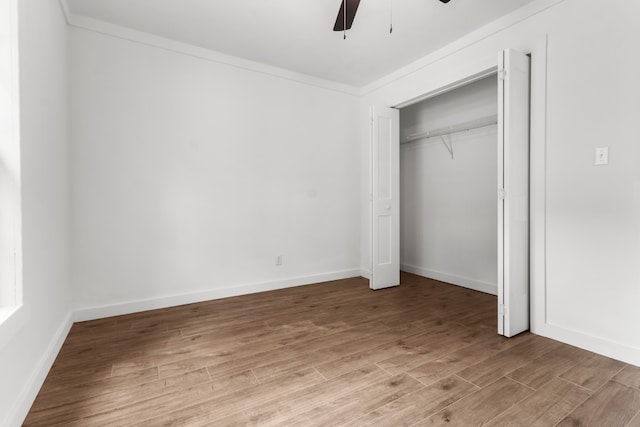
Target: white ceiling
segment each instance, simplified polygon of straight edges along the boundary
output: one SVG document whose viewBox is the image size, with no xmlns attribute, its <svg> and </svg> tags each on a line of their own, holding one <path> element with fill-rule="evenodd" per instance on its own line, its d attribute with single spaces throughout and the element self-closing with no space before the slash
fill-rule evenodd
<svg viewBox="0 0 640 427">
<path fill-rule="evenodd" d="M 343 35 L 332 31 L 341 0 L 81 0 L 67 0 L 71 14 L 88 17 L 231 55 L 354 86 L 361 87 L 442 47 L 468 33 L 535 0 L 452 0 L 446 5 L 437 0 L 361 0 L 352 29 L 343 41 Z M 389 35 L 390 7 L 393 2 L 393 33 Z"/>
</svg>

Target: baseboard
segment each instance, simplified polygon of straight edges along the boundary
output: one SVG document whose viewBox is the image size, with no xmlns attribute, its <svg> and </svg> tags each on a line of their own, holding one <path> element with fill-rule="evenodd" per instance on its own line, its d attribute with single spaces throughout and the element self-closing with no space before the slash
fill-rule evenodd
<svg viewBox="0 0 640 427">
<path fill-rule="evenodd" d="M 577 347 L 640 367 L 640 349 L 621 344 L 604 338 L 591 335 L 568 328 L 548 323 L 547 323 L 538 328 L 532 329 L 532 333 L 556 340 Z"/>
<path fill-rule="evenodd" d="M 455 275 L 440 272 L 415 266 L 403 264 L 400 267 L 402 271 L 418 275 L 440 281 L 452 284 L 474 290 L 494 295 L 497 295 L 497 285 L 490 283 Z"/>
<path fill-rule="evenodd" d="M 22 389 L 18 391 L 16 402 L 5 419 L 0 421 L 0 425 L 5 426 L 20 426 L 24 421 L 58 354 L 72 326 L 72 318 L 71 313 L 68 313 L 63 320 L 48 345 L 42 356 L 36 364 L 31 374 L 27 379 Z"/>
<path fill-rule="evenodd" d="M 188 293 L 131 301 L 125 301 L 113 304 L 75 309 L 73 313 L 73 321 L 78 322 L 92 320 L 126 314 L 206 301 L 273 290 L 281 289 L 318 283 L 355 277 L 362 275 L 360 269 L 353 269 L 278 280 L 203 291 L 199 292 Z"/>
</svg>

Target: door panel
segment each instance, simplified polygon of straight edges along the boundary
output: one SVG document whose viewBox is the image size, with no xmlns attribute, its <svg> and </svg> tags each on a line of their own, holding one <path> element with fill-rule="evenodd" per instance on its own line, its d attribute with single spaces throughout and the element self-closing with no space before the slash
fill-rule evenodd
<svg viewBox="0 0 640 427">
<path fill-rule="evenodd" d="M 499 195 L 498 206 L 498 333 L 510 337 L 529 329 L 529 115 L 530 59 L 527 55 L 509 49 L 499 53 L 499 61 L 498 168 L 498 191 Z"/>
<path fill-rule="evenodd" d="M 371 106 L 371 142 L 372 164 L 371 213 L 371 274 L 370 285 L 371 289 L 380 289 L 399 285 L 400 276 L 399 263 L 399 134 L 399 111 L 395 109 L 376 106 Z"/>
</svg>

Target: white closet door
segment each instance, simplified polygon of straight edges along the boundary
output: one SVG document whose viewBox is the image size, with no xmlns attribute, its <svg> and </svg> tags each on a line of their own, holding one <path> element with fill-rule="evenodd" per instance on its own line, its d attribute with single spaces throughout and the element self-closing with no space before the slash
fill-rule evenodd
<svg viewBox="0 0 640 427">
<path fill-rule="evenodd" d="M 375 290 L 399 285 L 400 280 L 399 207 L 399 110 L 376 106 L 371 106 L 371 148 L 372 158 L 371 211 L 372 215 L 371 222 L 371 271 L 370 288 Z"/>
<path fill-rule="evenodd" d="M 499 53 L 499 65 L 498 164 L 498 183 L 499 187 L 498 216 L 498 334 L 510 337 L 529 329 L 529 114 L 530 58 L 525 54 L 511 50 L 506 50 Z"/>
</svg>

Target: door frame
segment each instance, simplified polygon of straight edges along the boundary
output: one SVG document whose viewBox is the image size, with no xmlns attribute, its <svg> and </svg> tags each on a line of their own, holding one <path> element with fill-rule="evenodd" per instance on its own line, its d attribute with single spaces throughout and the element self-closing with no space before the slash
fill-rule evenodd
<svg viewBox="0 0 640 427">
<path fill-rule="evenodd" d="M 444 85 L 436 89 L 414 97 L 410 98 L 405 101 L 393 105 L 392 108 L 401 109 L 437 96 L 457 89 L 482 79 L 498 74 L 498 65 L 497 62 L 489 68 L 484 68 L 474 73 Z"/>
<path fill-rule="evenodd" d="M 448 92 L 482 79 L 498 73 L 498 64 L 495 60 L 490 67 L 482 67 L 467 75 L 445 84 L 433 90 L 418 94 L 414 94 L 407 98 L 403 98 L 400 102 L 390 105 L 389 108 L 400 109 L 420 102 Z M 367 148 L 369 152 L 369 167 L 367 200 L 369 225 L 368 230 L 369 253 L 368 254 L 368 270 L 367 274 L 363 274 L 371 281 L 372 269 L 374 252 L 373 237 L 373 207 L 371 197 L 373 193 L 373 189 L 372 185 L 374 177 L 373 164 L 373 139 L 370 134 L 371 118 L 371 104 L 367 108 L 367 117 L 366 121 L 367 125 Z"/>
<path fill-rule="evenodd" d="M 530 203 L 529 207 L 530 227 L 529 255 L 530 267 L 529 275 L 530 291 L 530 332 L 554 338 L 566 336 L 566 331 L 547 321 L 547 222 L 546 218 L 547 204 L 547 180 L 546 173 L 547 161 L 549 80 L 548 75 L 549 35 L 545 32 L 520 40 L 511 47 L 531 56 L 530 143 Z M 367 181 L 362 188 L 362 214 L 368 221 L 370 217 L 368 160 L 369 152 L 369 105 L 374 104 L 401 107 L 437 94 L 440 90 L 457 87 L 456 82 L 472 82 L 473 77 L 497 69 L 496 52 L 507 46 L 488 45 L 477 45 L 475 41 L 441 55 L 435 55 L 404 68 L 396 73 L 365 88 L 362 93 L 361 114 L 361 147 L 366 169 L 362 176 Z M 368 248 L 361 255 L 361 276 L 369 276 L 369 252 Z M 368 224 L 361 228 L 361 241 L 363 245 L 371 244 Z"/>
<path fill-rule="evenodd" d="M 529 210 L 528 225 L 530 237 L 528 242 L 529 274 L 529 325 L 530 331 L 535 332 L 536 326 L 534 309 L 537 301 L 542 307 L 546 307 L 546 295 L 535 292 L 533 279 L 534 273 L 533 260 L 536 241 L 534 234 L 534 218 L 541 222 L 541 226 L 536 227 L 538 238 L 542 243 L 543 254 L 546 252 L 544 244 L 546 240 L 545 228 L 546 217 L 534 217 L 534 210 L 538 204 L 534 203 L 534 177 L 535 173 L 533 164 L 535 160 L 533 151 L 534 141 L 534 128 L 530 125 L 529 134 L 529 180 L 530 184 L 529 199 Z M 490 66 L 478 67 L 465 75 L 456 78 L 432 90 L 408 97 L 400 97 L 400 101 L 392 104 L 390 108 L 400 109 L 451 91 L 482 79 L 498 74 L 499 66 L 498 62 L 494 60 Z M 530 124 L 534 115 L 541 110 L 534 105 L 534 100 L 531 96 L 529 100 L 530 106 L 529 110 Z M 369 239 L 370 257 L 370 263 L 373 262 L 373 231 L 370 227 Z M 532 59 L 530 75 L 530 87 L 534 86 L 533 60 Z M 544 113 L 543 117 L 546 128 L 546 89 L 544 97 Z M 373 213 L 373 206 L 369 204 L 369 217 L 372 221 Z M 546 69 L 546 54 L 547 46 L 545 46 L 545 53 L 543 63 Z M 542 262 L 543 271 L 547 261 L 543 255 Z M 370 168 L 370 184 L 373 180 L 373 170 Z M 533 52 L 525 50 L 525 54 L 531 57 Z M 545 146 L 542 155 L 546 154 L 546 134 L 545 139 Z M 543 158 L 542 165 L 546 164 L 547 159 Z M 546 200 L 546 188 L 542 195 Z M 543 81 L 546 87 L 546 74 Z M 546 319 L 542 319 L 545 324 Z"/>
</svg>

